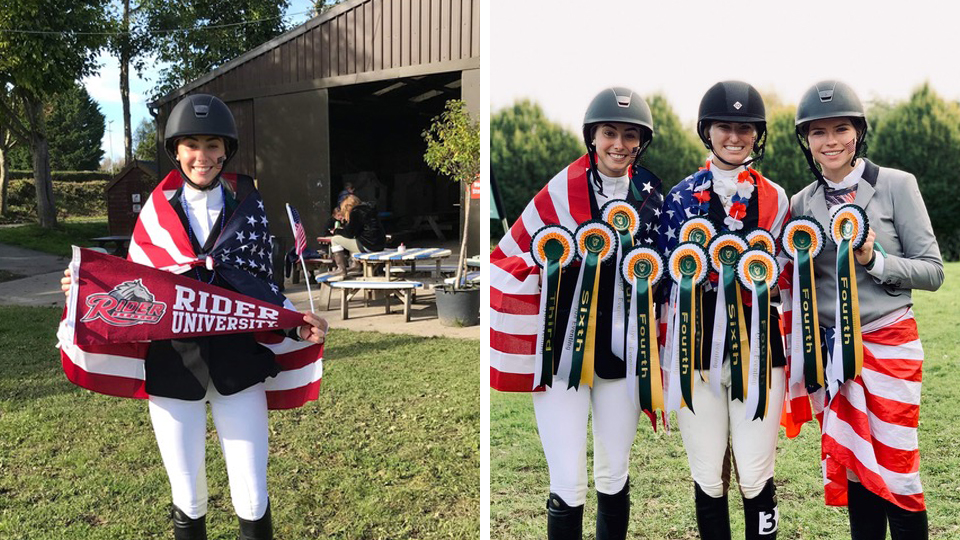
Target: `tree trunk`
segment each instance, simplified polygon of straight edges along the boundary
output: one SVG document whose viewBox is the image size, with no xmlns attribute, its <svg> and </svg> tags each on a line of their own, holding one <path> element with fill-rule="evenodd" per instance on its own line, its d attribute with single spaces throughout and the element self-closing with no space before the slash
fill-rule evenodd
<svg viewBox="0 0 960 540">
<path fill-rule="evenodd" d="M 9 172 L 6 163 L 6 158 L 7 150 L 4 144 L 0 143 L 0 215 L 5 215 L 8 210 L 8 201 L 7 196 L 8 190 Z"/>
<path fill-rule="evenodd" d="M 38 219 L 42 228 L 53 228 L 57 226 L 56 209 L 53 191 L 49 157 L 48 143 L 45 130 L 43 102 L 33 97 L 24 99 L 24 106 L 30 127 L 31 143 L 33 154 L 34 182 L 36 190 Z"/>
<path fill-rule="evenodd" d="M 133 158 L 132 149 L 131 122 L 129 86 L 130 45 L 128 41 L 120 50 L 120 87 L 123 113 L 124 133 L 124 165 L 131 163 Z M 129 0 L 124 0 L 123 23 L 123 27 L 125 31 L 129 31 L 129 20 L 130 4 Z"/>
<path fill-rule="evenodd" d="M 465 264 L 469 227 L 471 186 L 470 184 L 466 184 L 467 187 L 467 193 L 464 199 L 465 208 L 464 223 L 462 232 L 463 236 L 455 276 L 455 289 L 459 289 L 462 285 L 466 285 L 466 283 L 461 284 L 461 279 L 465 279 Z M 465 184 L 460 182 L 462 188 Z"/>
</svg>

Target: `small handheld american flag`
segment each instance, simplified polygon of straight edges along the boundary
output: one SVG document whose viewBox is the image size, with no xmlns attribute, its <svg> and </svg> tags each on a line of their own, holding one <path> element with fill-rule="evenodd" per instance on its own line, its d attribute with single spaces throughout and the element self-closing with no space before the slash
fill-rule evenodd
<svg viewBox="0 0 960 540">
<path fill-rule="evenodd" d="M 295 208 L 286 203 L 286 207 L 290 221 L 295 240 L 295 252 L 298 257 L 302 257 L 303 252 L 306 248 L 306 238 L 304 229 L 298 212 Z"/>
<path fill-rule="evenodd" d="M 309 274 L 306 269 L 305 263 L 303 259 L 303 254 L 306 248 L 306 236 L 299 214 L 295 208 L 286 203 L 286 208 L 290 222 L 295 241 L 295 252 L 300 261 L 303 271 L 303 275 L 307 277 L 305 280 L 307 286 L 309 299 L 312 312 L 315 312 L 314 305 L 312 299 L 312 293 L 310 290 L 310 283 Z"/>
</svg>

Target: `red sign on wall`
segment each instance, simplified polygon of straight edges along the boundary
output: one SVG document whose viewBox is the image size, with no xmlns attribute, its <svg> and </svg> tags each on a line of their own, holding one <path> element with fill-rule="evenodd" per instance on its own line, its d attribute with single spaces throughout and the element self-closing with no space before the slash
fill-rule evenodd
<svg viewBox="0 0 960 540">
<path fill-rule="evenodd" d="M 480 188 L 480 182 L 478 179 L 471 184 L 471 190 L 470 199 L 479 199 L 481 191 Z"/>
</svg>

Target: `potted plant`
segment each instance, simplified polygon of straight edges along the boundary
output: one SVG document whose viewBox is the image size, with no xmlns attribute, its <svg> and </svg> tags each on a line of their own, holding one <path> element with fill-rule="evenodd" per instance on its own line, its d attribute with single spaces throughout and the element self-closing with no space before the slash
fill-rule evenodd
<svg viewBox="0 0 960 540">
<path fill-rule="evenodd" d="M 479 179 L 480 165 L 480 137 L 479 122 L 471 119 L 463 100 L 448 100 L 442 114 L 432 119 L 430 127 L 422 133 L 427 145 L 424 159 L 429 167 L 449 179 L 460 184 L 462 193 L 474 181 Z M 466 257 L 470 212 L 469 196 L 467 198 L 462 235 L 462 241 L 453 285 L 436 287 L 438 316 L 440 323 L 449 326 L 469 326 L 479 324 L 479 287 L 466 283 Z"/>
</svg>

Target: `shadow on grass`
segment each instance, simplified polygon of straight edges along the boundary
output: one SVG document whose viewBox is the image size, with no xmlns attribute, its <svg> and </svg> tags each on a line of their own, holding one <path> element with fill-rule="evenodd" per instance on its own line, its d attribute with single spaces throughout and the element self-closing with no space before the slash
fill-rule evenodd
<svg viewBox="0 0 960 540">
<path fill-rule="evenodd" d="M 59 351 L 56 347 L 55 335 L 61 312 L 61 308 L 43 308 L 0 306 L 0 381 L 0 396 L 10 402 L 22 402 L 72 391 L 75 387 L 67 381 L 61 370 Z"/>
</svg>

